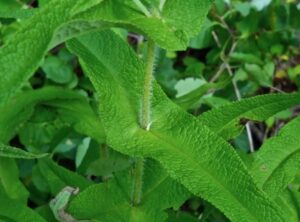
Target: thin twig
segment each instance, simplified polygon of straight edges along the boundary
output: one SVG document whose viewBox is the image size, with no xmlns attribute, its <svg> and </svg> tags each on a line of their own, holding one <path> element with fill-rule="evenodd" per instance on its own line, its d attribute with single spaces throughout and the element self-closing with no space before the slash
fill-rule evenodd
<svg viewBox="0 0 300 222">
<path fill-rule="evenodd" d="M 232 82 L 237 99 L 239 102 L 242 98 L 241 94 L 236 81 L 233 77 L 234 77 L 234 74 L 230 65 L 228 61 L 228 57 L 234 52 L 237 46 L 237 42 L 234 42 L 227 57 L 223 56 L 221 56 L 221 61 L 222 59 L 223 63 L 221 66 L 224 64 L 229 74 L 232 78 Z M 254 152 L 255 151 L 254 148 L 253 136 L 252 135 L 250 123 L 247 123 L 246 126 L 247 135 L 249 143 L 250 151 L 250 152 Z M 219 48 L 221 48 L 221 44 L 217 35 L 213 30 L 213 36 L 215 41 Z M 225 25 L 229 28 L 228 26 L 224 20 L 223 21 Z M 229 32 L 233 35 L 230 29 L 229 30 Z M 234 40 L 234 37 L 233 38 Z"/>
</svg>

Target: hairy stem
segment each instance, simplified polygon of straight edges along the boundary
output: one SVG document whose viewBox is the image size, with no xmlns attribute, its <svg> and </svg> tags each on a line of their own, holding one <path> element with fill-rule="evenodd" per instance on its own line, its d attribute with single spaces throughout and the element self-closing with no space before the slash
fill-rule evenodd
<svg viewBox="0 0 300 222">
<path fill-rule="evenodd" d="M 143 182 L 144 164 L 144 159 L 142 158 L 137 158 L 136 161 L 134 171 L 134 178 L 132 202 L 133 206 L 138 206 L 141 202 L 142 192 Z"/>
<path fill-rule="evenodd" d="M 143 91 L 142 110 L 140 124 L 142 128 L 146 130 L 150 130 L 151 120 L 151 104 L 152 88 L 153 74 L 155 58 L 155 43 L 151 40 L 149 40 L 148 45 L 146 58 L 145 65 L 146 63 L 145 70 L 144 87 Z M 137 158 L 136 161 L 134 171 L 134 176 L 133 193 L 132 200 L 133 206 L 137 206 L 141 203 L 142 191 L 143 182 L 144 164 L 145 159 L 141 158 Z"/>
<path fill-rule="evenodd" d="M 144 129 L 149 130 L 149 129 L 151 122 L 151 104 L 152 88 L 153 74 L 155 58 L 155 43 L 151 40 L 149 40 L 146 58 L 145 77 L 144 82 L 143 97 L 142 106 L 141 127 Z"/>
</svg>

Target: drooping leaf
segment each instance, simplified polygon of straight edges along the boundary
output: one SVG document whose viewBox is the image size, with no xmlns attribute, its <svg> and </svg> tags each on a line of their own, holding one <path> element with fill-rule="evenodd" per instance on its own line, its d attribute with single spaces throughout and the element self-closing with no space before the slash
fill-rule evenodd
<svg viewBox="0 0 300 222">
<path fill-rule="evenodd" d="M 3 157 L 11 158 L 24 159 L 33 159 L 45 157 L 48 154 L 36 154 L 24 151 L 24 150 L 17 148 L 5 145 L 0 143 L 0 156 Z"/>
<path fill-rule="evenodd" d="M 260 149 L 254 156 L 254 161 L 252 167 L 252 172 L 256 179 L 260 187 L 262 187 L 264 191 L 268 193 L 270 197 L 274 198 L 278 196 L 288 185 L 295 177 L 300 170 L 300 139 L 299 135 L 300 123 L 300 118 L 298 117 L 283 127 L 278 135 L 268 140 L 264 143 Z"/>
<path fill-rule="evenodd" d="M 241 119 L 246 119 L 258 121 L 263 121 L 279 112 L 287 109 L 293 106 L 300 104 L 300 93 L 296 93 L 292 94 L 278 94 L 258 96 L 243 100 L 239 102 L 233 102 L 233 103 L 216 108 L 201 115 L 199 117 L 200 122 L 208 126 L 212 130 L 220 135 L 227 140 L 239 135 L 243 128 L 243 125 L 239 123 Z"/>
<path fill-rule="evenodd" d="M 184 49 L 188 46 L 189 38 L 196 35 L 200 29 L 204 21 L 211 4 L 211 0 L 204 0 L 200 1 L 196 0 L 190 0 L 182 1 L 178 0 L 166 1 L 162 11 L 154 12 L 148 17 L 136 6 L 132 0 L 106 0 L 100 5 L 95 6 L 84 12 L 78 15 L 78 18 L 94 21 L 99 19 L 113 24 L 113 25 L 123 27 L 144 34 L 152 39 L 156 42 L 163 48 L 170 50 L 180 50 Z"/>
<path fill-rule="evenodd" d="M 155 82 L 153 90 L 151 124 L 149 132 L 139 127 L 140 105 L 142 98 L 144 68 L 142 63 L 128 46 L 116 35 L 110 32 L 103 32 L 88 35 L 69 42 L 68 46 L 72 52 L 79 56 L 82 67 L 91 80 L 105 105 L 100 105 L 100 111 L 107 134 L 107 142 L 112 148 L 129 155 L 133 155 L 151 157 L 159 161 L 172 177 L 184 185 L 193 193 L 202 197 L 212 203 L 233 221 L 251 222 L 256 221 L 284 221 L 283 214 L 276 204 L 268 199 L 265 193 L 258 188 L 244 165 L 232 147 L 198 120 L 192 116 L 184 112 L 178 107 L 167 99 Z"/>
</svg>

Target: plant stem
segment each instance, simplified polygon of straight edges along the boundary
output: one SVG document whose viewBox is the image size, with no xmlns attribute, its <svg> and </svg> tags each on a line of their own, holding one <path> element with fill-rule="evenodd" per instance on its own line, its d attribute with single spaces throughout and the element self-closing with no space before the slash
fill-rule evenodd
<svg viewBox="0 0 300 222">
<path fill-rule="evenodd" d="M 140 123 L 141 127 L 146 130 L 150 130 L 151 120 L 151 104 L 152 88 L 153 74 L 155 58 L 155 44 L 152 40 L 148 40 L 148 45 L 146 59 L 145 73 L 143 93 L 142 107 L 142 111 Z M 137 206 L 141 203 L 142 191 L 143 182 L 144 164 L 145 159 L 141 158 L 137 158 L 136 161 L 134 170 L 133 193 L 132 200 L 133 206 Z"/>
<path fill-rule="evenodd" d="M 136 161 L 134 171 L 134 178 L 133 191 L 132 202 L 133 206 L 137 206 L 141 203 L 142 191 L 143 182 L 144 164 L 144 159 L 142 158 L 137 158 Z"/>
<path fill-rule="evenodd" d="M 107 145 L 108 144 L 102 144 L 100 147 L 100 159 L 104 160 L 109 158 L 109 149 Z M 104 175 L 103 177 L 102 175 L 102 180 L 105 182 L 109 180 L 111 177 L 111 175 Z"/>
<path fill-rule="evenodd" d="M 221 66 L 221 67 L 225 66 L 229 74 L 232 78 L 232 84 L 234 88 L 235 94 L 237 98 L 237 99 L 239 102 L 242 98 L 240 91 L 237 84 L 236 80 L 233 78 L 234 74 L 230 65 L 228 61 L 228 57 L 234 52 L 237 46 L 237 42 L 234 42 L 227 57 L 227 58 L 221 56 L 221 59 L 223 63 Z M 253 152 L 255 152 L 254 146 L 253 137 L 251 129 L 250 123 L 246 123 L 246 129 L 249 145 L 251 154 Z M 221 44 L 217 35 L 213 30 L 212 34 L 215 41 L 219 48 L 221 48 Z M 232 34 L 232 38 L 235 39 L 227 24 L 224 20 L 222 20 L 224 24 L 228 27 L 229 32 Z M 221 69 L 223 70 L 217 73 L 218 78 L 224 69 L 224 68 Z M 217 80 L 215 79 L 217 78 L 213 77 L 213 81 Z"/>
<path fill-rule="evenodd" d="M 153 74 L 155 58 L 155 43 L 151 40 L 149 40 L 148 45 L 146 59 L 145 75 L 144 82 L 142 108 L 141 127 L 144 129 L 149 130 L 149 127 L 151 123 L 151 104 L 152 88 Z"/>
</svg>

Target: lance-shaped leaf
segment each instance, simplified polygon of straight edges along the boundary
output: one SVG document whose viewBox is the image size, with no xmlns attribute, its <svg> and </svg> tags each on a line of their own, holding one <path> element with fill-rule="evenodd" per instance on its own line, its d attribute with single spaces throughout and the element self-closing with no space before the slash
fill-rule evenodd
<svg viewBox="0 0 300 222">
<path fill-rule="evenodd" d="M 199 116 L 200 122 L 208 126 L 212 130 L 220 135 L 227 140 L 233 138 L 241 133 L 243 125 L 239 123 L 241 119 L 246 119 L 258 121 L 263 121 L 281 111 L 289 108 L 296 105 L 300 104 L 300 93 L 295 93 L 293 94 L 274 94 L 258 96 L 247 99 L 243 99 L 242 101 L 236 102 L 213 109 Z"/>
<path fill-rule="evenodd" d="M 17 148 L 5 145 L 0 143 L 0 156 L 3 157 L 13 158 L 22 159 L 33 159 L 45 157 L 48 154 L 36 154 L 24 151 L 24 150 Z"/>
<path fill-rule="evenodd" d="M 252 166 L 252 172 L 256 179 L 258 183 L 263 189 L 266 192 L 273 198 L 274 198 L 284 190 L 290 182 L 292 182 L 295 177 L 300 170 L 300 139 L 299 135 L 300 125 L 300 116 L 283 127 L 278 135 L 268 140 L 264 143 L 260 149 L 254 156 L 254 162 Z"/>
<path fill-rule="evenodd" d="M 131 201 L 132 195 L 133 180 L 134 180 L 132 173 L 127 171 L 116 174 L 115 178 L 107 182 L 91 186 L 74 198 L 74 200 L 69 204 L 68 212 L 77 219 L 100 219 L 104 222 L 118 221 L 127 222 L 164 222 L 168 216 L 164 210 L 173 207 L 179 207 L 188 197 L 190 195 L 184 187 L 170 178 L 164 169 L 155 161 L 151 160 L 147 160 L 145 163 L 145 168 L 143 176 L 143 187 L 141 200 L 141 204 L 137 206 L 133 206 Z M 83 209 L 82 205 L 86 206 Z"/>
<path fill-rule="evenodd" d="M 115 149 L 126 154 L 151 157 L 159 161 L 172 177 L 181 183 L 193 193 L 204 198 L 220 209 L 232 221 L 247 222 L 262 221 L 267 222 L 284 221 L 283 213 L 274 202 L 270 201 L 266 194 L 257 187 L 246 167 L 230 145 L 214 133 L 194 117 L 184 112 L 166 97 L 156 83 L 154 83 L 150 130 L 144 130 L 139 127 L 139 121 L 142 97 L 144 69 L 143 64 L 128 45 L 116 35 L 110 32 L 95 33 L 70 41 L 68 45 L 71 51 L 79 56 L 82 66 L 94 85 L 101 99 L 100 111 L 107 134 L 108 144 Z"/>
</svg>

